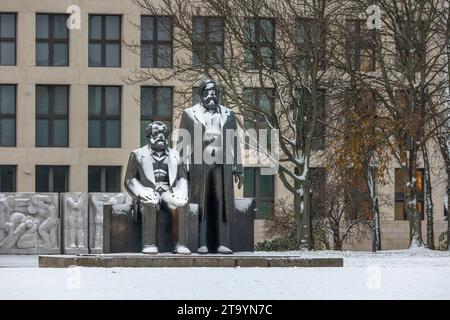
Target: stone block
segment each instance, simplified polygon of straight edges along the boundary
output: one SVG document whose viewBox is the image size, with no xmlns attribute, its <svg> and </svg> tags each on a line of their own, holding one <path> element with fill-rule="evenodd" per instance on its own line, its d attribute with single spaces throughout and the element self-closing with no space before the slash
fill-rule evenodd
<svg viewBox="0 0 450 320">
<path fill-rule="evenodd" d="M 0 195 L 0 254 L 36 254 L 40 253 L 51 254 L 56 254 L 61 253 L 61 248 L 60 244 L 61 236 L 59 205 L 58 193 L 4 193 Z"/>
<path fill-rule="evenodd" d="M 254 252 L 254 237 L 255 203 L 252 198 L 235 198 L 235 220 L 230 222 L 230 248 L 235 252 Z"/>
<path fill-rule="evenodd" d="M 126 193 L 89 193 L 88 197 L 89 207 L 89 249 L 90 253 L 103 253 L 103 205 L 119 205 L 123 204 L 130 205 L 132 201 L 131 197 Z"/>
<path fill-rule="evenodd" d="M 141 252 L 142 248 L 142 242 L 141 238 L 142 226 L 141 221 L 135 222 L 132 218 L 132 209 L 131 205 L 124 204 L 126 205 L 104 205 L 103 208 L 104 213 L 103 228 L 103 252 L 106 253 L 133 252 Z"/>
<path fill-rule="evenodd" d="M 88 198 L 87 193 L 74 192 L 72 193 L 61 193 L 60 197 L 62 224 L 62 236 L 63 241 L 62 245 L 64 254 L 83 254 L 88 253 Z"/>
</svg>

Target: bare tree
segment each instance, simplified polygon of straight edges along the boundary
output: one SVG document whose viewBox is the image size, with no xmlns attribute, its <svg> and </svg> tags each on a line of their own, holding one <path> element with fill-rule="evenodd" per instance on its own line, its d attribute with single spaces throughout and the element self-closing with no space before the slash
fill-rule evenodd
<svg viewBox="0 0 450 320">
<path fill-rule="evenodd" d="M 419 163 L 418 156 L 423 145 L 431 139 L 443 123 L 442 97 L 443 75 L 446 65 L 444 57 L 446 41 L 440 32 L 444 19 L 441 1 L 436 0 L 426 1 L 422 0 L 412 1 L 407 0 L 391 1 L 380 0 L 371 2 L 381 7 L 381 29 L 373 29 L 373 36 L 369 39 L 375 51 L 374 55 L 376 66 L 372 72 L 356 72 L 355 77 L 358 87 L 367 88 L 376 91 L 382 109 L 377 117 L 377 129 L 384 137 L 386 148 L 400 167 L 406 182 L 404 187 L 405 199 L 405 208 L 410 224 L 411 247 L 423 246 L 420 215 L 417 209 L 417 183 L 416 174 Z M 368 5 L 367 1 L 354 1 L 354 12 L 364 12 Z M 439 121 L 433 121 L 437 116 Z"/>
</svg>

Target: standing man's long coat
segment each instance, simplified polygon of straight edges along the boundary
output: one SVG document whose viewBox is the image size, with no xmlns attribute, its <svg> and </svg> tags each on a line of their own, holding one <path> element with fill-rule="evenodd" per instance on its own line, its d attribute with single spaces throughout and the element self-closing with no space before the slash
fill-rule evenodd
<svg viewBox="0 0 450 320">
<path fill-rule="evenodd" d="M 177 147 L 181 158 L 185 165 L 188 174 L 189 188 L 189 202 L 199 204 L 200 212 L 200 221 L 204 216 L 202 210 L 205 206 L 205 182 L 203 152 L 206 143 L 202 141 L 205 129 L 205 120 L 203 114 L 203 106 L 199 103 L 183 111 L 179 128 L 180 128 Z M 233 174 L 238 173 L 243 174 L 243 170 L 240 151 L 240 144 L 235 113 L 221 105 L 219 107 L 221 120 L 223 155 L 223 179 L 224 183 L 223 187 L 224 207 L 224 221 L 229 221 L 234 218 L 234 214 L 235 206 Z M 201 147 L 201 155 L 194 155 L 194 149 L 199 147 L 194 147 L 194 145 Z M 183 137 L 182 129 L 189 132 L 189 138 L 185 141 L 187 137 Z M 233 130 L 236 134 L 227 136 L 227 130 Z M 227 153 L 229 161 L 227 163 Z M 195 160 L 201 163 L 196 163 Z"/>
</svg>

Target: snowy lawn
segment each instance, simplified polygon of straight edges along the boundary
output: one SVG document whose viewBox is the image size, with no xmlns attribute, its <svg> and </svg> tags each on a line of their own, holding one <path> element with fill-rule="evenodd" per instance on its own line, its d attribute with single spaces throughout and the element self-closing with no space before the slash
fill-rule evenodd
<svg viewBox="0 0 450 320">
<path fill-rule="evenodd" d="M 409 250 L 385 251 L 374 254 L 366 252 L 284 252 L 279 255 L 299 255 L 305 257 L 344 257 L 344 268 L 109 268 L 38 269 L 36 256 L 0 256 L 0 299 L 233 299 L 417 299 L 450 299 L 450 252 L 442 252 L 421 249 Z M 257 253 L 273 255 L 275 253 Z"/>
</svg>

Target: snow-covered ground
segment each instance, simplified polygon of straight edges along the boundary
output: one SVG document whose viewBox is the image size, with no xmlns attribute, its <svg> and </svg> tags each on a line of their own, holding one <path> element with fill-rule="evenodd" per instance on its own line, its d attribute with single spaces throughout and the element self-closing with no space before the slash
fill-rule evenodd
<svg viewBox="0 0 450 320">
<path fill-rule="evenodd" d="M 299 255 L 305 257 L 344 257 L 344 268 L 109 268 L 91 268 L 43 269 L 37 268 L 37 256 L 0 256 L 0 299 L 233 299 L 382 299 L 450 299 L 450 252 L 442 252 L 419 249 L 412 250 L 384 251 L 376 254 L 365 252 L 332 252 L 328 251 L 310 252 L 285 252 L 278 255 Z M 275 254 L 271 252 L 258 254 Z"/>
</svg>

